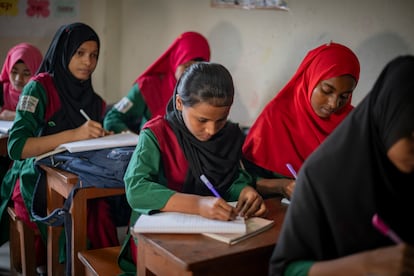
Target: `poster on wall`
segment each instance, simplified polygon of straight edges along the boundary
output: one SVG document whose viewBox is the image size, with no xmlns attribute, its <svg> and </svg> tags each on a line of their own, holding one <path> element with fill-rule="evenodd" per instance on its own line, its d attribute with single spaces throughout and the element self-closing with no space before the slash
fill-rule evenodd
<svg viewBox="0 0 414 276">
<path fill-rule="evenodd" d="M 0 37 L 13 37 L 28 36 L 41 37 L 53 35 L 61 25 L 79 20 L 79 0 L 0 0 Z"/>
</svg>

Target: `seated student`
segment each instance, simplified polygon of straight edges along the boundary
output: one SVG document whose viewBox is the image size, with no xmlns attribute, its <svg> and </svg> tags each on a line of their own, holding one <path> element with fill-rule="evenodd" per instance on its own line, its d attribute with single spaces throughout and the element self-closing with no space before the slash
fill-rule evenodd
<svg viewBox="0 0 414 276">
<path fill-rule="evenodd" d="M 294 194 L 282 227 L 281 232 L 270 263 L 270 275 L 414 275 L 414 226 L 411 220 L 414 203 L 412 196 L 414 192 L 414 77 L 414 56 L 403 56 L 395 59 L 389 63 L 381 73 L 372 90 L 345 120 L 305 162 L 299 173 Z M 375 213 L 404 241 L 397 244 L 374 227 L 371 221 Z"/>
<path fill-rule="evenodd" d="M 42 55 L 39 49 L 28 43 L 20 43 L 10 49 L 7 55 L 0 74 L 0 89 L 2 89 L 0 96 L 0 120 L 14 120 L 17 103 L 22 90 L 29 80 L 36 72 L 42 60 Z"/>
<path fill-rule="evenodd" d="M 39 228 L 44 238 L 46 234 L 45 225 L 31 221 L 30 213 L 34 188 L 37 179 L 38 173 L 34 165 L 34 157 L 52 150 L 60 144 L 74 141 L 103 136 L 105 131 L 99 122 L 103 116 L 106 104 L 94 90 L 92 85 L 91 76 L 96 67 L 99 55 L 100 43 L 98 36 L 92 28 L 82 23 L 73 23 L 61 27 L 55 35 L 37 73 L 24 89 L 21 95 L 16 111 L 16 117 L 9 136 L 8 149 L 9 155 L 14 161 L 13 165 L 6 175 L 1 185 L 0 216 L 2 230 L 0 244 L 8 240 L 8 219 L 6 209 L 8 204 L 13 204 L 17 214 L 32 228 Z M 104 200 L 96 200 L 88 204 L 88 237 L 92 248 L 112 246 L 120 244 L 117 238 L 116 228 L 107 214 L 109 207 Z M 36 261 L 39 266 L 46 263 L 46 253 L 42 239 L 36 239 Z M 80 113 L 81 108 L 90 116 L 91 120 L 86 120 Z"/>
<path fill-rule="evenodd" d="M 210 61 L 210 50 L 208 42 L 205 37 L 198 33 L 194 32 L 185 32 L 178 37 L 159 58 L 142 73 L 135 81 L 127 96 L 122 99 L 109 110 L 104 119 L 104 127 L 116 133 L 129 130 L 138 133 L 141 128 L 146 121 L 158 115 L 165 115 L 166 106 L 173 93 L 176 82 L 186 67 L 197 61 Z"/>
<path fill-rule="evenodd" d="M 262 195 L 283 194 L 287 199 L 291 197 L 295 184 L 292 173 L 287 169 L 286 164 L 291 164 L 294 170 L 298 171 L 309 154 L 314 151 L 335 128 L 349 113 L 353 108 L 351 101 L 352 94 L 358 82 L 360 70 L 359 62 L 356 56 L 350 49 L 343 45 L 331 42 L 320 46 L 308 52 L 294 75 L 281 91 L 266 106 L 254 123 L 246 138 L 243 148 L 243 153 L 246 160 L 246 169 L 253 174 L 257 175 L 256 188 Z"/>
<path fill-rule="evenodd" d="M 222 220 L 232 220 L 242 209 L 245 217 L 265 215 L 266 207 L 261 197 L 250 184 L 252 179 L 240 166 L 241 150 L 243 135 L 238 125 L 227 120 L 234 97 L 234 88 L 231 75 L 224 66 L 214 63 L 200 62 L 190 66 L 179 79 L 172 98 L 169 102 L 166 117 L 158 116 L 147 122 L 141 131 L 139 141 L 124 177 L 128 202 L 132 208 L 131 224 L 133 225 L 140 214 L 147 214 L 154 211 L 173 211 L 200 215 L 208 218 Z M 133 238 L 128 235 L 121 254 L 120 264 L 122 269 L 135 274 L 136 244 Z M 199 178 L 204 173 L 222 197 L 215 197 Z M 238 200 L 237 209 L 225 202 Z"/>
<path fill-rule="evenodd" d="M 39 66 L 42 60 L 42 55 L 39 49 L 28 43 L 20 43 L 10 49 L 7 55 L 0 74 L 0 120 L 13 121 L 15 117 L 15 110 L 21 92 L 23 88 L 35 73 Z M 11 163 L 9 156 L 0 156 L 0 184 Z"/>
</svg>

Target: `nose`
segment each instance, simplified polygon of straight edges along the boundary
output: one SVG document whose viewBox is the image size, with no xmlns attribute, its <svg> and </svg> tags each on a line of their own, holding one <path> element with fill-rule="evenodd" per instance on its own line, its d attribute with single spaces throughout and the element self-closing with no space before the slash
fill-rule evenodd
<svg viewBox="0 0 414 276">
<path fill-rule="evenodd" d="M 328 103 L 329 107 L 333 110 L 335 110 L 338 108 L 339 102 L 338 104 L 339 100 L 339 97 L 334 94 L 331 94 L 328 99 Z"/>
<path fill-rule="evenodd" d="M 22 81 L 23 79 L 23 75 L 21 74 L 16 74 L 15 77 L 15 81 Z"/>
<path fill-rule="evenodd" d="M 217 133 L 218 129 L 218 127 L 214 122 L 210 122 L 212 123 L 207 124 L 205 128 L 206 133 L 207 133 L 211 136 L 212 136 Z"/>
<path fill-rule="evenodd" d="M 89 55 L 85 55 L 83 60 L 84 64 L 89 65 L 93 64 L 92 63 L 92 57 Z"/>
</svg>

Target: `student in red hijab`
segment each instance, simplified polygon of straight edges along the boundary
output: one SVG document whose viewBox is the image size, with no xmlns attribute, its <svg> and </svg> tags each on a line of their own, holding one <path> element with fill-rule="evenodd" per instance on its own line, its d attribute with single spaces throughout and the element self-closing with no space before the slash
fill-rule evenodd
<svg viewBox="0 0 414 276">
<path fill-rule="evenodd" d="M 246 138 L 243 149 L 247 169 L 257 176 L 256 186 L 261 195 L 281 194 L 290 199 L 295 184 L 294 177 L 286 165 L 290 164 L 294 170 L 298 171 L 307 157 L 314 151 L 350 112 L 354 108 L 351 104 L 352 93 L 356 86 L 359 79 L 360 67 L 358 59 L 350 49 L 343 45 L 331 42 L 320 46 L 308 52 L 294 75 L 281 91 L 268 103 L 251 128 Z"/>
<path fill-rule="evenodd" d="M 18 102 L 19 97 L 23 88 L 28 82 L 31 77 L 35 74 L 42 60 L 42 55 L 39 49 L 28 43 L 20 43 L 10 49 L 7 55 L 0 74 L 0 93 L 0 120 L 7 120 L 11 121 L 14 120 L 16 107 Z"/>
<path fill-rule="evenodd" d="M 174 88 L 178 79 L 186 68 L 195 62 L 200 61 L 210 61 L 210 50 L 208 42 L 205 37 L 196 32 L 185 32 L 175 39 L 165 52 L 137 78 L 127 96 L 123 98 L 109 110 L 104 119 L 104 127 L 116 133 L 129 130 L 138 132 L 146 121 L 158 115 L 165 115 L 167 104 L 173 93 Z"/>
</svg>

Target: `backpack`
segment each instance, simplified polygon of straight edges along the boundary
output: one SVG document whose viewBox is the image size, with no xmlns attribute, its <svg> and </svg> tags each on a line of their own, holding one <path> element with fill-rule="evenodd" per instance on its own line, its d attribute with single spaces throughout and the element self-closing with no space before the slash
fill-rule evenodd
<svg viewBox="0 0 414 276">
<path fill-rule="evenodd" d="M 81 188 L 93 187 L 108 188 L 116 188 L 125 187 L 123 177 L 135 148 L 135 146 L 127 146 L 129 147 L 109 148 L 75 153 L 63 152 L 35 161 L 35 165 L 39 172 L 39 176 L 36 183 L 35 188 L 31 211 L 32 216 L 35 220 L 46 224 L 49 226 L 57 226 L 64 225 L 66 240 L 66 275 L 71 275 L 71 259 L 68 257 L 71 253 L 71 227 L 72 225 L 71 216 L 69 212 L 72 202 L 77 190 Z M 47 215 L 46 175 L 46 174 L 39 166 L 41 164 L 74 173 L 78 176 L 78 181 L 72 190 L 61 208 L 57 208 Z"/>
</svg>

